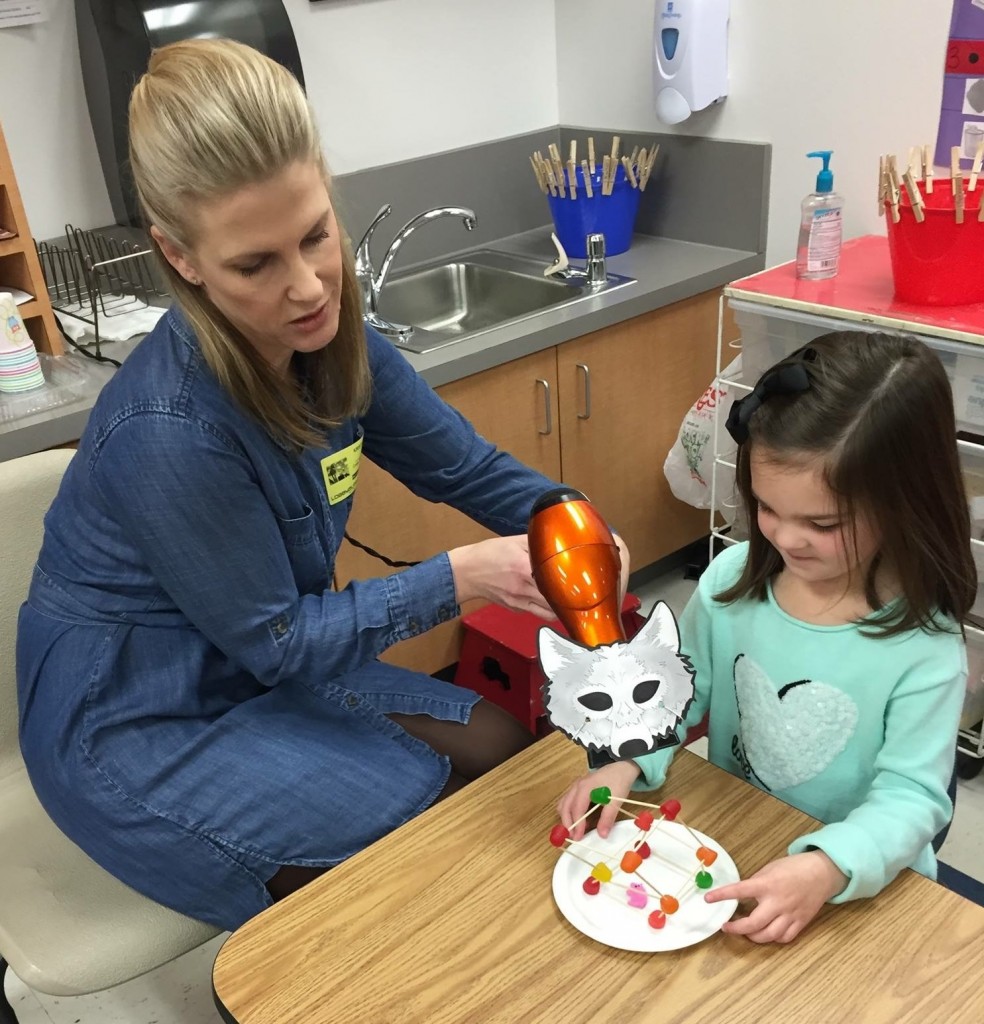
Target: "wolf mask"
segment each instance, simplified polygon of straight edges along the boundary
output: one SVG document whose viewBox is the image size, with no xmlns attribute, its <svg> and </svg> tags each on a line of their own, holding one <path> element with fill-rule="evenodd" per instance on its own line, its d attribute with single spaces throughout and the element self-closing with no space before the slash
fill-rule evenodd
<svg viewBox="0 0 984 1024">
<path fill-rule="evenodd" d="M 678 742 L 675 731 L 693 698 L 693 670 L 689 659 L 680 653 L 679 631 L 673 613 L 664 602 L 658 602 L 637 634 L 631 640 L 588 649 L 544 626 L 538 633 L 539 662 L 546 678 L 544 689 L 545 706 L 550 722 L 589 751 L 599 751 L 614 759 L 632 758 Z"/>
</svg>

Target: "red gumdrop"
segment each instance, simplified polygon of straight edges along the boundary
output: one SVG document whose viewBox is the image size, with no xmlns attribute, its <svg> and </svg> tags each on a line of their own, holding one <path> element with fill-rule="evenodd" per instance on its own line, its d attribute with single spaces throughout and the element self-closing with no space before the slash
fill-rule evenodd
<svg viewBox="0 0 984 1024">
<path fill-rule="evenodd" d="M 703 865 L 708 867 L 712 865 L 717 858 L 717 852 L 705 846 L 700 846 L 696 853 L 697 858 Z"/>
<path fill-rule="evenodd" d="M 562 847 L 570 835 L 569 830 L 562 825 L 558 824 L 551 829 L 549 836 L 550 843 L 556 847 Z"/>
<path fill-rule="evenodd" d="M 599 880 L 589 875 L 582 884 L 583 891 L 590 896 L 597 895 L 600 891 L 601 884 Z"/>
<path fill-rule="evenodd" d="M 670 799 L 660 804 L 660 811 L 666 819 L 672 821 L 676 818 L 680 811 L 681 805 L 679 801 L 675 799 Z"/>
<path fill-rule="evenodd" d="M 651 927 L 655 929 L 662 929 L 666 923 L 666 914 L 659 910 L 654 910 L 648 917 L 648 922 Z"/>
<path fill-rule="evenodd" d="M 638 828 L 643 831 L 647 831 L 653 826 L 654 816 L 652 812 L 648 810 L 643 810 L 635 819 L 635 823 Z"/>
<path fill-rule="evenodd" d="M 636 851 L 643 860 L 648 859 L 651 855 L 651 850 L 647 842 L 642 842 L 636 849 Z"/>
</svg>

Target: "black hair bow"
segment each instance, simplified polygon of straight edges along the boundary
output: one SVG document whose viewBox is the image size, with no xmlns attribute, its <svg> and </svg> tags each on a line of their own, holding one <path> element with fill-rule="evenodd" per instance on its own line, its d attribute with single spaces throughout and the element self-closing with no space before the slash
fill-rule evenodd
<svg viewBox="0 0 984 1024">
<path fill-rule="evenodd" d="M 790 358 L 800 357 L 794 361 L 784 361 L 768 370 L 761 377 L 751 393 L 733 403 L 727 417 L 726 428 L 737 444 L 743 444 L 748 440 L 750 419 L 766 399 L 774 395 L 790 395 L 804 392 L 810 388 L 810 378 L 804 362 L 812 362 L 816 357 L 815 349 L 805 348 Z"/>
</svg>

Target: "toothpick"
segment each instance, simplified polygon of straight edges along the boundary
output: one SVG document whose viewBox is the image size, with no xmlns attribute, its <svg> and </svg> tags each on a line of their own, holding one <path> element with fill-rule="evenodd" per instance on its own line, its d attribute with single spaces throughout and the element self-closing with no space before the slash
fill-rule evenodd
<svg viewBox="0 0 984 1024">
<path fill-rule="evenodd" d="M 577 199 L 577 186 L 576 163 L 572 156 L 568 164 L 568 172 L 570 192 L 571 193 L 570 197 L 573 201 Z"/>
<path fill-rule="evenodd" d="M 568 832 L 571 832 L 579 824 L 587 819 L 595 809 L 602 805 L 598 804 L 592 804 L 586 812 L 572 823 L 568 828 Z"/>
<path fill-rule="evenodd" d="M 923 151 L 923 164 L 925 181 L 927 194 L 933 194 L 933 180 L 934 170 L 932 161 L 930 157 L 930 147 L 924 144 Z"/>
<path fill-rule="evenodd" d="M 633 171 L 632 164 L 629 157 L 623 156 L 621 161 L 626 173 L 627 177 L 632 188 L 638 188 L 638 183 L 636 177 Z"/>
<path fill-rule="evenodd" d="M 968 187 L 968 192 L 972 192 L 976 191 L 977 181 L 981 171 L 982 163 L 984 160 L 984 140 L 978 143 L 973 161 Z"/>
<path fill-rule="evenodd" d="M 925 219 L 925 215 L 923 209 L 923 199 L 918 184 L 915 180 L 911 170 L 907 170 L 904 175 L 903 179 L 913 212 L 915 219 L 918 223 L 922 223 Z"/>
<path fill-rule="evenodd" d="M 582 160 L 581 163 L 583 175 L 584 188 L 588 198 L 593 198 L 593 186 L 587 160 Z"/>
<path fill-rule="evenodd" d="M 657 896 L 661 897 L 665 894 L 660 890 L 650 881 L 637 870 L 633 873 L 638 876 L 646 886 L 650 888 Z"/>
<path fill-rule="evenodd" d="M 590 865 L 593 869 L 596 865 L 596 862 L 591 861 L 586 858 L 581 856 L 570 849 L 568 847 L 562 851 L 565 854 L 569 855 L 582 862 Z"/>
<path fill-rule="evenodd" d="M 593 135 L 588 137 L 588 159 L 591 175 L 594 175 L 596 170 L 595 151 Z"/>
</svg>

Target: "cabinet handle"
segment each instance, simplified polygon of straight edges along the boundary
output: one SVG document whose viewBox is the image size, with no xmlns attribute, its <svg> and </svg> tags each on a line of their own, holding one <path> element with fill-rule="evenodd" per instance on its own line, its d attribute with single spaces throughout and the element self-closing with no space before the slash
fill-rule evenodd
<svg viewBox="0 0 984 1024">
<path fill-rule="evenodd" d="M 552 414 L 550 392 L 550 383 L 545 379 L 540 378 L 536 380 L 536 384 L 542 385 L 544 398 L 545 428 L 538 431 L 539 435 L 550 435 L 552 432 Z"/>
<path fill-rule="evenodd" d="M 591 380 L 589 367 L 583 363 L 577 363 L 576 368 L 583 372 L 584 384 L 584 409 L 583 413 L 578 413 L 577 418 L 581 420 L 586 420 L 590 418 L 591 414 Z"/>
</svg>

